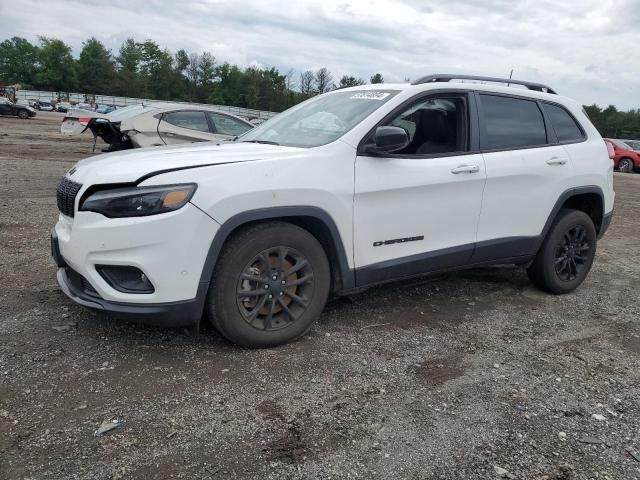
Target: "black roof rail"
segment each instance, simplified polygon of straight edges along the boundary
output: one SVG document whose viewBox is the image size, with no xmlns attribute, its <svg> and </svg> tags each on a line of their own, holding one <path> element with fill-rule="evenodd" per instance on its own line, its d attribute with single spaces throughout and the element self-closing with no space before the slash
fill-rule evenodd
<svg viewBox="0 0 640 480">
<path fill-rule="evenodd" d="M 531 90 L 553 94 L 556 94 L 556 91 L 550 87 L 546 85 L 532 82 L 510 79 L 469 75 L 439 74 L 430 75 L 420 78 L 412 83 L 413 85 L 436 82 L 448 82 L 452 80 L 470 80 L 484 82 L 488 82 L 512 84 L 522 85 Z"/>
</svg>

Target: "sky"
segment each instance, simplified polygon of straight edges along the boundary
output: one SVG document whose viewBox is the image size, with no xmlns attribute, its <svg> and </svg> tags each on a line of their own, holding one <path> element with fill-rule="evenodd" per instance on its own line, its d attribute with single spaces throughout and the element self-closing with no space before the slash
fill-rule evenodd
<svg viewBox="0 0 640 480">
<path fill-rule="evenodd" d="M 150 38 L 173 51 L 183 48 L 195 52 L 210 51 L 219 62 L 278 68 L 282 73 L 327 67 L 336 79 L 345 74 L 368 79 L 376 72 L 382 73 L 387 83 L 437 73 L 470 74 L 504 77 L 513 69 L 513 78 L 548 84 L 560 93 L 585 104 L 614 105 L 621 109 L 640 108 L 640 0 L 352 0 L 348 1 L 311 0 L 0 0 L 0 40 L 14 36 L 24 37 L 33 42 L 41 35 L 63 39 L 78 55 L 83 41 L 93 35 L 115 53 L 125 39 L 131 37 L 139 41 Z"/>
</svg>

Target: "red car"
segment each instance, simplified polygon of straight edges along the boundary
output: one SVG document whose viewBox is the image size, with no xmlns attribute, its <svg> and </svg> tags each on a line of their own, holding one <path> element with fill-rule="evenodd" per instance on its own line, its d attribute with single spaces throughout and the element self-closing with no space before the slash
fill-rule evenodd
<svg viewBox="0 0 640 480">
<path fill-rule="evenodd" d="M 606 138 L 605 141 L 612 145 L 614 152 L 614 158 L 613 156 L 614 165 L 620 172 L 631 173 L 635 170 L 640 170 L 640 154 L 633 150 L 633 148 L 622 141 L 617 139 L 610 139 Z"/>
</svg>

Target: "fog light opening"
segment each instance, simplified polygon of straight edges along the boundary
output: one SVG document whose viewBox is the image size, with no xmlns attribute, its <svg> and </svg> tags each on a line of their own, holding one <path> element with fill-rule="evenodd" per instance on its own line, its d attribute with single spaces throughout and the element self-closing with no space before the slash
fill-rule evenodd
<svg viewBox="0 0 640 480">
<path fill-rule="evenodd" d="M 154 287 L 145 274 L 138 267 L 128 266 L 96 265 L 96 270 L 105 281 L 113 288 L 118 291 L 125 293 L 149 294 L 155 291 Z"/>
</svg>

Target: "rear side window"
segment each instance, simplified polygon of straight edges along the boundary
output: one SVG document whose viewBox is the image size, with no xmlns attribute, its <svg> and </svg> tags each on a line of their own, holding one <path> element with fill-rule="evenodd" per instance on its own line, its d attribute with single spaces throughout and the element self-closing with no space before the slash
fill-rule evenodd
<svg viewBox="0 0 640 480">
<path fill-rule="evenodd" d="M 483 131 L 482 148 L 488 150 L 513 148 L 544 145 L 547 143 L 547 138 L 543 115 L 535 101 L 499 96 L 481 94 L 482 118 Z"/>
<path fill-rule="evenodd" d="M 557 138 L 560 143 L 569 143 L 582 141 L 585 137 L 583 132 L 572 116 L 562 107 L 551 104 L 543 103 L 543 108 L 556 134 Z"/>
<path fill-rule="evenodd" d="M 207 114 L 215 126 L 215 132 L 219 134 L 234 136 L 238 136 L 243 134 L 252 128 L 252 127 L 234 118 L 225 115 L 212 112 L 208 112 Z"/>
<path fill-rule="evenodd" d="M 209 126 L 203 111 L 177 111 L 163 114 L 162 119 L 172 125 L 183 128 L 209 133 Z"/>
</svg>

